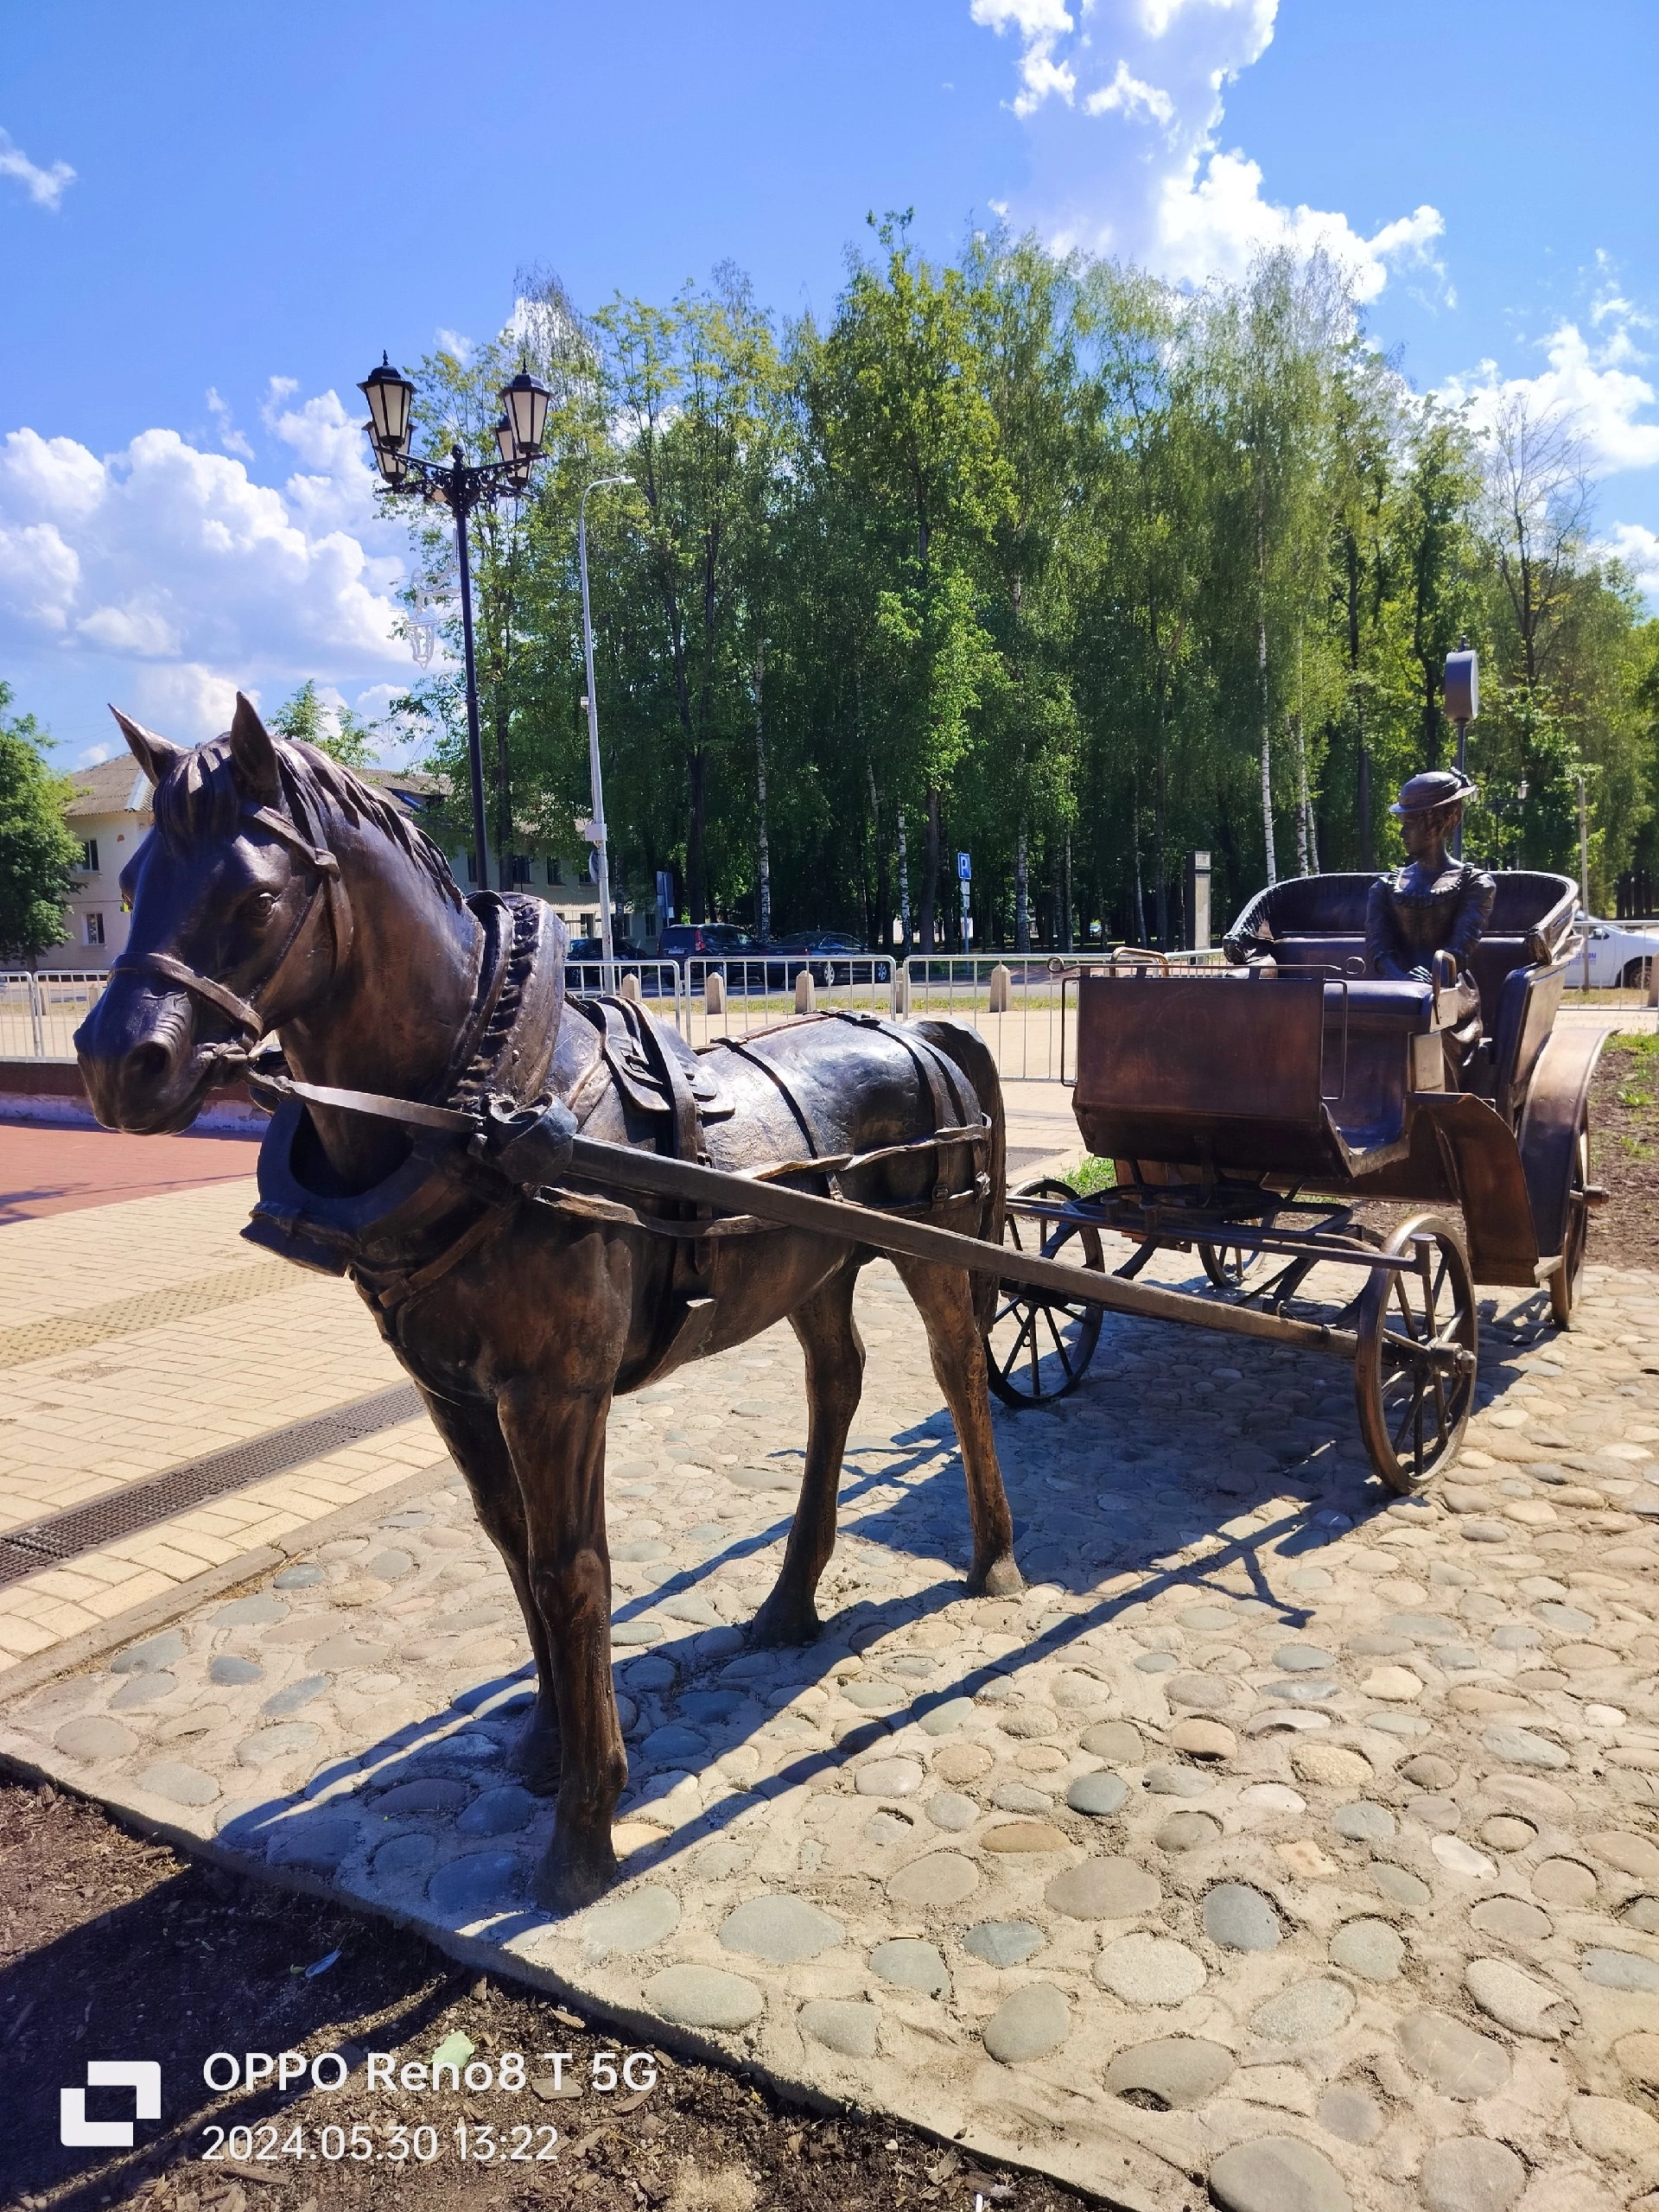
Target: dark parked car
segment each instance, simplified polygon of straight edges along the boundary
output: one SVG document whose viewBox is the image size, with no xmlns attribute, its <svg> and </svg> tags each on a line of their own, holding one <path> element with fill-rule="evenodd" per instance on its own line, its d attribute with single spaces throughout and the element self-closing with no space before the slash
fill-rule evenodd
<svg viewBox="0 0 1659 2212">
<path fill-rule="evenodd" d="M 821 987 L 871 982 L 885 985 L 892 979 L 891 957 L 880 952 L 871 952 L 857 937 L 842 931 L 807 930 L 770 941 L 769 950 L 805 956 L 816 983 Z"/>
</svg>

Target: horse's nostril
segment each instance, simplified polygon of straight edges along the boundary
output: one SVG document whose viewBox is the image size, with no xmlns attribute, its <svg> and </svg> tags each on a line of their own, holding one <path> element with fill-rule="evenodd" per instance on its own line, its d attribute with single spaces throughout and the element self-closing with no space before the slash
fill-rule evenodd
<svg viewBox="0 0 1659 2212">
<path fill-rule="evenodd" d="M 169 1056 L 164 1047 L 157 1043 L 152 1042 L 135 1048 L 126 1057 L 126 1072 L 132 1082 L 141 1084 L 154 1084 L 164 1078 L 169 1069 Z"/>
</svg>

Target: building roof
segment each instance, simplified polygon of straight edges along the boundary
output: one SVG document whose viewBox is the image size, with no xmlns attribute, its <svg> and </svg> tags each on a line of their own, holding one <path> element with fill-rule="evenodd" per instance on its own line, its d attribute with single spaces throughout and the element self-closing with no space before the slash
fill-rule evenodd
<svg viewBox="0 0 1659 2212">
<path fill-rule="evenodd" d="M 149 785 L 130 754 L 124 751 L 118 756 L 88 768 L 73 772 L 68 779 L 75 794 L 65 811 L 67 820 L 130 813 L 148 822 L 150 813 Z"/>
</svg>

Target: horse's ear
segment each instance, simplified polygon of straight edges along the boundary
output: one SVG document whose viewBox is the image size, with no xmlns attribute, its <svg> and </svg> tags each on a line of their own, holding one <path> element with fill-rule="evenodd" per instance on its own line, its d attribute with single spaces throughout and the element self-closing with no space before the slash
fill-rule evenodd
<svg viewBox="0 0 1659 2212">
<path fill-rule="evenodd" d="M 150 785 L 155 788 L 183 756 L 186 749 L 151 732 L 111 705 L 111 709 L 130 748 Z"/>
<path fill-rule="evenodd" d="M 246 794 L 261 803 L 276 803 L 282 798 L 276 745 L 250 700 L 238 690 L 229 737 L 235 778 Z"/>
</svg>

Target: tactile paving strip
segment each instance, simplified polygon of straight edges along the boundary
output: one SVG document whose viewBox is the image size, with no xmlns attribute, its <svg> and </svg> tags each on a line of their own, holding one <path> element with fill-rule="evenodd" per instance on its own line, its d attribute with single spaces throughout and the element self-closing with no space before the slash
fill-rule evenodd
<svg viewBox="0 0 1659 2212">
<path fill-rule="evenodd" d="M 213 1498 L 280 1473 L 416 1417 L 423 1408 L 416 1389 L 406 1383 L 343 1405 L 327 1414 L 256 1437 L 245 1444 L 179 1465 L 95 1501 L 0 1535 L 0 1585 L 10 1583 L 99 1546 L 128 1536 Z"/>
<path fill-rule="evenodd" d="M 284 1261 L 273 1259 L 220 1271 L 187 1283 L 136 1294 L 41 1320 L 0 1329 L 0 1370 L 80 1350 L 115 1338 L 183 1320 L 213 1309 L 272 1294 L 294 1282 L 293 1271 Z"/>
</svg>

